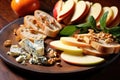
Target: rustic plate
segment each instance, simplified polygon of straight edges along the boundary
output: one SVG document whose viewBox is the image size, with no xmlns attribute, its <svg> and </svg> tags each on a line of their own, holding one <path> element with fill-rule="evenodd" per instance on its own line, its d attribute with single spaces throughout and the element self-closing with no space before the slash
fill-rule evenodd
<svg viewBox="0 0 120 80">
<path fill-rule="evenodd" d="M 10 23 L 3 28 L 0 32 L 0 45 L 1 43 L 0 48 L 0 56 L 3 60 L 4 61 L 16 68 L 23 70 L 25 70 L 29 72 L 41 73 L 54 74 L 72 73 L 81 72 L 88 71 L 94 69 L 98 69 L 104 67 L 109 64 L 113 62 L 113 61 L 117 59 L 120 54 L 112 55 L 111 55 L 108 57 L 107 57 L 105 62 L 101 64 L 93 66 L 78 66 L 69 64 L 63 61 L 61 61 L 62 67 L 59 67 L 55 65 L 56 66 L 45 66 L 33 65 L 27 64 L 29 65 L 24 65 L 20 64 L 15 61 L 15 58 L 12 57 L 6 54 L 6 52 L 10 49 L 3 46 L 4 41 L 8 39 L 13 40 L 14 44 L 16 43 L 15 38 L 15 36 L 13 34 L 13 30 L 19 27 L 19 25 L 23 23 L 23 18 L 20 18 Z"/>
</svg>

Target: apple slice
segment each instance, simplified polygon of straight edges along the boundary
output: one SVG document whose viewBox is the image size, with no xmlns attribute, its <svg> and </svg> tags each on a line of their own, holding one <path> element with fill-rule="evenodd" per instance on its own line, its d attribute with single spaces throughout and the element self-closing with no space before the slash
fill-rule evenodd
<svg viewBox="0 0 120 80">
<path fill-rule="evenodd" d="M 50 42 L 50 46 L 53 48 L 66 52 L 74 54 L 80 54 L 81 55 L 83 50 L 75 46 L 72 46 L 64 44 L 59 40 L 54 41 Z"/>
<path fill-rule="evenodd" d="M 80 56 L 76 55 L 72 55 L 68 53 L 63 52 L 62 54 L 61 52 L 61 58 L 65 61 L 72 64 L 79 65 L 93 65 L 98 64 L 104 61 L 106 59 L 99 57 L 90 55 Z"/>
<path fill-rule="evenodd" d="M 102 7 L 100 3 L 95 3 L 91 6 L 90 11 L 87 18 L 90 16 L 93 16 L 95 19 L 97 21 L 102 11 Z"/>
<path fill-rule="evenodd" d="M 66 2 L 65 0 L 64 6 L 63 4 L 62 9 L 59 13 L 57 17 L 57 20 L 60 21 L 62 20 L 74 12 L 75 3 L 74 0 L 67 0 Z"/>
<path fill-rule="evenodd" d="M 103 9 L 102 16 L 105 12 L 109 11 L 108 12 L 107 18 L 106 21 L 107 26 L 111 21 L 113 16 L 113 12 L 111 8 L 109 7 L 103 7 Z M 97 22 L 97 26 L 100 26 L 100 22 Z"/>
<path fill-rule="evenodd" d="M 76 4 L 79 0 L 74 0 Z"/>
<path fill-rule="evenodd" d="M 55 5 L 53 9 L 53 16 L 56 20 L 58 15 L 62 9 L 63 4 L 64 4 L 63 0 L 59 0 Z"/>
<path fill-rule="evenodd" d="M 87 9 L 87 5 L 85 1 L 78 1 L 75 7 L 75 10 L 73 15 L 70 21 L 70 23 L 76 23 L 80 22 L 81 18 L 82 20 L 85 14 L 83 13 L 85 13 Z"/>
<path fill-rule="evenodd" d="M 78 40 L 72 37 L 61 37 L 60 40 L 62 43 L 72 46 L 83 47 L 90 47 L 90 44 L 88 44 L 84 42 L 76 41 Z"/>
<path fill-rule="evenodd" d="M 85 13 L 86 14 L 88 14 L 91 8 L 92 3 L 88 1 L 85 1 L 85 2 L 87 5 L 87 9 Z"/>
<path fill-rule="evenodd" d="M 109 27 L 111 27 L 119 24 L 115 22 L 117 21 L 115 21 L 118 15 L 118 8 L 115 6 L 111 6 L 113 7 L 109 7 L 111 8 L 113 12 L 113 16 L 111 21 L 109 25 Z"/>
</svg>

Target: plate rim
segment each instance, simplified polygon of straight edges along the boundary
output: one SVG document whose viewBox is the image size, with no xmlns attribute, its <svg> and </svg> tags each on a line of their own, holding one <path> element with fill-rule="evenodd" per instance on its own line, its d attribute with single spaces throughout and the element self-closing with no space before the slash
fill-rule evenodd
<svg viewBox="0 0 120 80">
<path fill-rule="evenodd" d="M 2 55 L 1 50 L 0 53 L 0 57 L 5 63 L 9 63 L 8 64 L 13 66 L 13 67 L 25 70 L 32 72 L 38 73 L 49 74 L 67 74 L 76 73 L 80 72 L 79 73 L 83 72 L 87 72 L 87 71 L 95 69 L 93 70 L 98 69 L 99 69 L 104 67 L 110 64 L 116 60 L 120 55 L 120 53 L 119 53 L 116 55 L 110 60 L 106 62 L 105 62 L 102 64 L 98 66 L 92 67 L 86 70 L 82 71 L 78 70 L 78 71 L 74 70 L 76 71 L 69 71 L 63 72 L 65 71 L 61 72 L 47 72 L 41 71 L 37 70 L 39 71 L 35 70 L 34 70 L 27 68 L 26 67 L 17 65 L 14 63 L 5 58 L 6 57 Z M 4 30 L 11 25 L 20 20 L 24 21 L 23 20 L 23 17 L 22 17 L 20 18 L 19 18 L 11 22 L 3 27 L 0 31 L 0 36 Z M 9 55 L 8 54 L 8 56 L 9 56 Z"/>
</svg>

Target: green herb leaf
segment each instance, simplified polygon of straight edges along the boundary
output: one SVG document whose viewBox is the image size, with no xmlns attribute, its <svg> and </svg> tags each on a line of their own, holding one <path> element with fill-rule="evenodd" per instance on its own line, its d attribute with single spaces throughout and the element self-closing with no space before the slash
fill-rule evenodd
<svg viewBox="0 0 120 80">
<path fill-rule="evenodd" d="M 71 36 L 77 29 L 75 25 L 70 25 L 65 27 L 60 31 L 60 35 L 67 36 Z"/>
<path fill-rule="evenodd" d="M 108 28 L 109 33 L 112 34 L 112 35 L 117 37 L 120 36 L 120 26 L 114 26 L 116 27 Z"/>
<path fill-rule="evenodd" d="M 95 30 L 95 32 L 98 32 L 98 30 L 96 26 L 96 21 L 93 16 L 91 16 L 88 18 L 88 22 L 93 30 Z"/>
<path fill-rule="evenodd" d="M 96 22 L 93 16 L 90 16 L 88 19 L 88 23 L 90 23 L 91 27 L 94 28 L 96 27 Z"/>
<path fill-rule="evenodd" d="M 90 23 L 86 22 L 87 23 L 81 23 L 83 24 L 75 25 L 79 28 L 85 28 L 90 27 Z"/>
<path fill-rule="evenodd" d="M 100 20 L 100 27 L 102 31 L 107 32 L 106 24 L 107 14 L 108 16 L 108 11 L 104 13 Z"/>
<path fill-rule="evenodd" d="M 79 28 L 80 28 L 80 31 L 81 30 L 86 30 L 81 32 L 87 32 L 85 31 L 89 32 L 87 30 L 91 28 L 92 29 L 96 31 L 94 32 L 98 32 L 98 30 L 96 26 L 96 21 L 93 16 L 89 16 L 86 23 L 81 23 L 83 24 L 75 25 Z M 82 29 L 81 28 L 85 28 L 83 29 Z"/>
</svg>

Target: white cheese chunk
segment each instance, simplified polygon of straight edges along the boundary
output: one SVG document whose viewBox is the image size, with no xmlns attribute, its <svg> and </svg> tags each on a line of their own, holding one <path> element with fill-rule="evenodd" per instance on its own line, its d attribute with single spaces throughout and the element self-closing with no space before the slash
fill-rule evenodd
<svg viewBox="0 0 120 80">
<path fill-rule="evenodd" d="M 22 50 L 22 49 L 17 46 L 19 45 L 11 45 L 10 50 L 8 53 L 9 55 L 14 56 L 19 56 L 21 54 Z"/>
<path fill-rule="evenodd" d="M 19 43 L 21 47 L 27 51 L 28 53 L 33 55 L 34 56 L 40 56 L 44 55 L 44 44 L 42 44 L 42 46 L 39 44 L 31 42 L 29 39 L 22 39 Z"/>
</svg>

